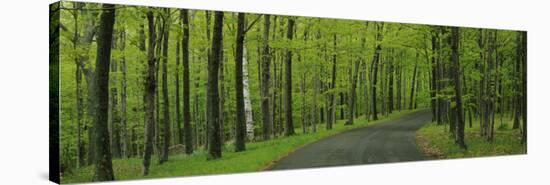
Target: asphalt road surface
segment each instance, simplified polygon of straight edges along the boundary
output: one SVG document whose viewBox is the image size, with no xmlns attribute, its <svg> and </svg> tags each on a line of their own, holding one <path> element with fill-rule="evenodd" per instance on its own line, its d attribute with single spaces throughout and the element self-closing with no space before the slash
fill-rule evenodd
<svg viewBox="0 0 550 185">
<path fill-rule="evenodd" d="M 297 169 L 304 168 L 366 164 L 397 162 L 425 160 L 431 159 L 417 149 L 415 138 L 415 131 L 431 120 L 432 116 L 430 110 L 421 110 L 423 111 L 414 112 L 397 119 L 387 121 L 373 125 L 351 130 L 331 136 L 304 146 L 278 161 L 267 170 Z"/>
</svg>

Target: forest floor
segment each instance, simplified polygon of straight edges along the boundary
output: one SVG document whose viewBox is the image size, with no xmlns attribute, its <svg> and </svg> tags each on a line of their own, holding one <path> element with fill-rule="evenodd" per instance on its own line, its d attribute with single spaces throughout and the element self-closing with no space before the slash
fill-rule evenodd
<svg viewBox="0 0 550 185">
<path fill-rule="evenodd" d="M 302 129 L 297 129 L 296 135 L 288 137 L 282 137 L 265 141 L 247 143 L 245 152 L 234 152 L 232 143 L 227 143 L 223 149 L 223 154 L 222 159 L 206 161 L 206 151 L 198 149 L 191 155 L 170 155 L 168 161 L 161 165 L 157 163 L 156 156 L 152 157 L 153 162 L 150 168 L 150 174 L 145 177 L 141 175 L 142 163 L 142 158 L 116 159 L 113 160 L 113 168 L 116 180 L 127 180 L 153 178 L 203 175 L 229 173 L 236 173 L 260 171 L 265 170 L 272 166 L 275 162 L 286 156 L 290 153 L 310 143 L 348 130 L 381 123 L 388 123 L 387 121 L 401 118 L 410 114 L 414 114 L 418 110 L 395 112 L 377 121 L 368 121 L 361 117 L 355 120 L 353 125 L 345 126 L 343 120 L 338 120 L 331 130 L 326 130 L 323 124 L 319 124 L 316 133 L 305 133 L 298 132 Z M 93 166 L 89 166 L 75 169 L 62 175 L 61 180 L 62 183 L 90 182 L 93 174 Z"/>
<path fill-rule="evenodd" d="M 480 136 L 480 129 L 479 120 L 474 119 L 473 122 L 472 127 L 469 127 L 467 121 L 465 131 L 465 141 L 467 146 L 467 150 L 460 149 L 457 144 L 455 144 L 453 137 L 449 134 L 447 125 L 438 125 L 434 122 L 427 124 L 417 131 L 416 137 L 419 149 L 428 155 L 438 159 L 466 158 L 471 157 L 482 157 L 506 155 L 526 154 L 526 147 L 520 143 L 522 135 L 520 129 L 512 129 L 512 120 L 508 119 L 504 119 L 503 121 L 497 120 L 495 124 L 494 138 L 492 142 L 487 141 L 485 138 Z"/>
<path fill-rule="evenodd" d="M 427 156 L 418 150 L 415 139 L 415 132 L 425 124 L 431 121 L 432 116 L 430 110 L 422 110 L 400 117 L 401 118 L 386 121 L 382 124 L 378 124 L 351 130 L 323 139 L 307 145 L 301 148 L 274 164 L 270 169 L 275 170 L 305 168 L 350 165 L 382 163 L 412 161 L 428 160 L 432 158 Z"/>
</svg>

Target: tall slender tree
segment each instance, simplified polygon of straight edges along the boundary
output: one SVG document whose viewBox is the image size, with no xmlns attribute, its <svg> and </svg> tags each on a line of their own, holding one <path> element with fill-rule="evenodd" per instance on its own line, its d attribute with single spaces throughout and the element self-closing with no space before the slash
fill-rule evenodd
<svg viewBox="0 0 550 185">
<path fill-rule="evenodd" d="M 266 140 L 270 139 L 271 125 L 270 104 L 269 100 L 270 96 L 269 92 L 270 82 L 270 60 L 271 60 L 269 48 L 269 41 L 270 19 L 270 15 L 264 15 L 264 25 L 262 46 L 261 69 L 261 98 L 262 96 L 261 102 L 263 130 L 263 139 Z"/>
<path fill-rule="evenodd" d="M 522 93 L 522 115 L 523 125 L 522 140 L 522 144 L 527 145 L 527 93 L 527 33 L 528 32 L 525 31 L 521 32 L 522 39 L 521 37 L 522 47 L 521 55 L 522 61 L 522 86 L 523 84 Z"/>
<path fill-rule="evenodd" d="M 286 49 L 285 64 L 285 71 L 284 96 L 285 118 L 286 124 L 285 135 L 289 136 L 295 134 L 293 123 L 292 108 L 292 50 L 288 48 Z M 295 22 L 294 18 L 288 18 L 287 29 L 287 40 L 292 42 L 294 31 L 294 26 Z"/>
<path fill-rule="evenodd" d="M 376 37 L 375 50 L 373 58 L 371 64 L 372 65 L 371 70 L 372 70 L 371 74 L 372 84 L 371 88 L 372 110 L 372 116 L 373 120 L 378 120 L 377 103 L 376 105 L 377 99 L 377 82 L 378 70 L 378 66 L 381 50 L 382 33 L 383 29 L 384 23 L 377 23 L 377 30 Z"/>
<path fill-rule="evenodd" d="M 333 51 L 334 49 L 332 56 L 332 74 L 330 86 L 331 91 L 329 94 L 329 104 L 328 108 L 327 117 L 326 129 L 328 130 L 332 129 L 332 125 L 333 125 L 336 119 L 335 116 L 335 111 L 336 107 L 335 102 L 335 92 L 334 92 L 336 87 L 337 67 L 336 69 L 337 61 L 337 55 L 335 51 L 336 51 L 337 43 L 337 37 L 335 32 L 333 35 Z"/>
<path fill-rule="evenodd" d="M 452 27 L 451 32 L 451 61 L 453 64 L 453 78 L 455 86 L 454 91 L 455 89 L 455 96 L 456 108 L 455 106 L 457 120 L 456 129 L 456 142 L 461 148 L 466 149 L 466 145 L 464 139 L 464 133 L 465 125 L 463 113 L 462 94 L 462 89 L 460 79 L 460 67 L 459 50 L 460 36 L 460 32 L 458 27 Z"/>
<path fill-rule="evenodd" d="M 187 9 L 182 9 L 180 13 L 181 13 L 181 17 L 183 26 L 182 47 L 182 54 L 183 76 L 183 126 L 185 138 L 185 150 L 186 154 L 193 154 L 192 130 L 191 126 L 190 103 L 190 90 L 189 67 L 189 25 L 190 27 L 189 20 L 189 14 Z"/>
<path fill-rule="evenodd" d="M 97 76 L 95 77 L 97 87 L 95 95 L 97 102 L 94 126 L 95 142 L 95 166 L 94 175 L 92 181 L 108 181 L 115 180 L 114 174 L 112 166 L 111 155 L 109 144 L 110 141 L 107 124 L 108 120 L 109 82 L 109 71 L 111 52 L 113 30 L 115 19 L 115 5 L 109 4 L 103 4 L 98 30 L 97 39 L 97 58 L 95 67 Z"/>
<path fill-rule="evenodd" d="M 170 144 L 171 133 L 170 124 L 171 126 L 170 119 L 170 104 L 168 92 L 168 74 L 167 69 L 168 57 L 168 53 L 170 26 L 170 16 L 169 18 L 170 13 L 168 8 L 164 8 L 164 22 L 163 31 L 164 31 L 163 35 L 162 57 L 162 78 L 163 108 L 163 131 L 161 155 L 159 161 L 160 165 L 168 160 L 168 152 Z"/>
<path fill-rule="evenodd" d="M 215 12 L 214 20 L 213 35 L 212 39 L 211 56 L 209 60 L 208 67 L 207 94 L 207 111 L 208 141 L 208 159 L 217 159 L 222 156 L 221 145 L 222 145 L 220 136 L 219 115 L 219 104 L 218 75 L 222 49 L 221 47 L 222 37 L 222 32 L 224 13 L 219 11 Z"/>
<path fill-rule="evenodd" d="M 149 8 L 147 13 L 148 29 L 148 35 L 147 58 L 147 71 L 145 87 L 145 105 L 146 109 L 145 114 L 145 135 L 143 161 L 142 175 L 145 176 L 149 174 L 150 160 L 153 152 L 153 148 L 155 132 L 155 127 L 156 123 L 155 114 L 156 105 L 155 107 L 156 87 L 156 82 L 155 78 L 156 64 L 155 52 L 156 42 L 155 43 L 156 38 L 154 16 L 152 8 Z"/>
<path fill-rule="evenodd" d="M 245 144 L 246 134 L 245 111 L 244 89 L 243 74 L 243 53 L 244 41 L 245 13 L 239 13 L 238 16 L 237 29 L 235 53 L 235 71 L 236 109 L 236 113 L 235 140 L 235 152 L 243 151 L 246 149 Z"/>
</svg>

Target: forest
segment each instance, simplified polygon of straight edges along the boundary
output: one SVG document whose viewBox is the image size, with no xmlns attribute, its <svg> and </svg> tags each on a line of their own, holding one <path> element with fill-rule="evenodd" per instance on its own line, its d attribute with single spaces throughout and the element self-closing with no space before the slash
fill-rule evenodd
<svg viewBox="0 0 550 185">
<path fill-rule="evenodd" d="M 490 145 L 498 145 L 495 140 L 510 137 L 520 154 L 526 152 L 527 129 L 527 32 L 520 31 L 306 17 L 152 7 L 62 1 L 50 7 L 50 34 L 59 34 L 50 47 L 58 43 L 59 75 L 60 167 L 62 182 L 103 181 L 140 178 L 257 171 L 300 146 L 343 131 L 392 119 L 419 110 L 429 110 L 431 118 L 428 132 L 442 134 L 441 140 L 447 140 L 462 153 L 474 150 L 473 136 Z M 427 134 L 423 139 L 432 140 Z"/>
</svg>

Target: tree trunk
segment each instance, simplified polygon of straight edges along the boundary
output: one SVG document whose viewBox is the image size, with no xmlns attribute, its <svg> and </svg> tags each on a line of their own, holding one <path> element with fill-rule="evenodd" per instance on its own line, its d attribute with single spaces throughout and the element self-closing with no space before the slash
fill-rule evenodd
<svg viewBox="0 0 550 185">
<path fill-rule="evenodd" d="M 286 124 L 285 135 L 287 136 L 294 135 L 295 131 L 294 130 L 292 112 L 292 70 L 291 72 L 292 66 L 292 50 L 288 48 L 286 49 L 285 66 L 285 73 L 284 96 L 285 118 Z M 288 21 L 287 33 L 287 37 L 288 41 L 292 41 L 293 37 L 294 24 L 295 22 L 293 18 L 289 18 Z"/>
<path fill-rule="evenodd" d="M 79 58 L 78 56 L 74 58 L 76 67 L 75 77 L 76 85 L 76 100 L 77 122 L 77 140 L 76 147 L 77 149 L 76 168 L 80 168 L 80 166 L 84 164 L 83 147 L 81 139 L 81 132 L 83 113 L 83 108 L 82 86 L 81 88 L 82 80 L 82 69 L 80 68 L 78 63 Z M 72 43 L 73 43 L 73 49 L 77 52 L 79 42 L 78 19 L 78 12 L 77 8 L 79 6 L 77 2 L 73 2 L 73 7 L 75 9 L 73 13 L 74 17 L 74 35 Z"/>
<path fill-rule="evenodd" d="M 453 27 L 451 34 L 452 34 L 451 39 L 451 52 L 452 50 L 451 60 L 453 64 L 453 78 L 455 85 L 456 116 L 457 117 L 456 132 L 456 138 L 455 142 L 463 149 L 466 149 L 466 145 L 464 141 L 464 132 L 465 126 L 463 114 L 462 101 L 462 89 L 460 79 L 459 47 L 460 39 L 460 33 L 458 27 Z"/>
<path fill-rule="evenodd" d="M 221 145 L 222 145 L 220 136 L 219 113 L 219 104 L 218 75 L 222 49 L 221 49 L 223 21 L 224 13 L 216 10 L 215 15 L 213 33 L 211 55 L 208 65 L 207 96 L 207 109 L 208 141 L 208 159 L 217 159 L 222 157 Z"/>
<path fill-rule="evenodd" d="M 236 139 L 235 144 L 235 151 L 238 152 L 246 150 L 245 143 L 246 135 L 245 110 L 244 87 L 243 74 L 243 55 L 244 39 L 245 13 L 239 13 L 238 16 L 235 57 L 235 73 L 236 105 L 236 118 L 235 135 Z"/>
<path fill-rule="evenodd" d="M 349 107 L 348 120 L 346 123 L 346 125 L 352 125 L 355 117 L 354 115 L 355 111 L 356 99 L 356 87 L 358 74 L 358 70 L 360 65 L 360 61 L 355 61 L 354 68 L 354 73 L 353 71 L 351 82 L 349 96 Z"/>
<path fill-rule="evenodd" d="M 246 128 L 247 138 L 250 140 L 254 140 L 255 135 L 254 132 L 254 126 L 253 113 L 249 87 L 248 63 L 247 56 L 247 52 L 246 47 L 243 46 L 243 88 L 244 104 Z"/>
<path fill-rule="evenodd" d="M 516 36 L 516 51 L 514 71 L 515 77 L 515 93 L 514 99 L 515 103 L 515 107 L 513 115 L 514 115 L 513 129 L 517 129 L 521 126 L 520 125 L 521 105 L 520 103 L 521 101 L 522 86 L 521 84 L 522 74 L 520 70 L 522 63 L 522 33 L 517 31 Z"/>
<path fill-rule="evenodd" d="M 125 30 L 122 30 L 121 36 L 120 40 L 121 38 L 120 48 L 123 54 L 120 62 L 121 66 L 122 77 L 121 82 L 121 106 L 120 119 L 121 125 L 120 123 L 121 129 L 120 131 L 121 135 L 121 156 L 124 157 L 129 157 L 129 151 L 128 153 L 129 147 L 127 129 L 127 79 L 126 81 L 127 73 L 125 55 L 125 48 L 126 34 Z"/>
<path fill-rule="evenodd" d="M 525 31 L 521 33 L 522 35 L 522 39 L 521 37 L 522 43 L 522 48 L 521 52 L 522 62 L 522 86 L 523 84 L 522 93 L 522 113 L 523 125 L 522 140 L 522 144 L 527 145 L 527 32 Z"/>
<path fill-rule="evenodd" d="M 193 152 L 192 132 L 190 110 L 190 88 L 189 65 L 189 24 L 188 9 L 183 9 L 180 11 L 183 25 L 182 50 L 183 77 L 183 125 L 185 141 L 185 150 L 186 154 L 192 154 Z"/>
<path fill-rule="evenodd" d="M 176 45 L 176 54 L 175 85 L 175 100 L 176 118 L 175 116 L 176 122 L 176 139 L 174 144 L 184 144 L 181 123 L 181 117 L 180 90 L 180 79 L 179 75 L 180 71 L 180 56 L 181 42 L 177 40 Z"/>
<path fill-rule="evenodd" d="M 415 82 L 416 82 L 418 62 L 416 61 L 418 58 L 417 56 L 415 62 L 415 63 L 413 71 L 412 83 L 411 84 L 411 89 L 409 103 L 409 109 L 411 110 L 415 107 L 413 107 L 415 100 L 414 96 L 415 88 Z"/>
<path fill-rule="evenodd" d="M 102 4 L 103 9 L 100 18 L 97 37 L 97 58 L 95 67 L 96 73 L 96 78 L 95 78 L 97 87 L 95 91 L 95 96 L 97 101 L 94 127 L 95 143 L 95 169 L 92 181 L 108 181 L 115 180 L 112 166 L 111 155 L 109 144 L 110 141 L 107 122 L 108 122 L 109 80 L 109 71 L 111 52 L 112 37 L 115 18 L 115 5 L 109 4 Z"/>
<path fill-rule="evenodd" d="M 336 107 L 335 102 L 335 96 L 336 80 L 337 70 L 336 66 L 337 60 L 336 50 L 337 42 L 337 36 L 334 32 L 333 37 L 333 49 L 334 51 L 332 57 L 332 75 L 331 79 L 330 88 L 331 92 L 329 94 L 329 103 L 327 115 L 327 119 L 326 128 L 327 130 L 331 130 L 335 121 L 335 111 Z"/>
<path fill-rule="evenodd" d="M 269 100 L 270 96 L 269 92 L 270 82 L 270 63 L 271 59 L 269 51 L 269 39 L 270 19 L 270 15 L 264 15 L 264 28 L 262 45 L 263 49 L 262 48 L 261 67 L 261 106 L 262 112 L 263 134 L 263 139 L 267 141 L 270 137 L 271 120 Z"/>
<path fill-rule="evenodd" d="M 394 56 L 393 50 L 390 50 L 390 56 L 388 56 L 388 66 L 389 70 L 388 88 L 388 113 L 392 113 L 392 112 L 394 108 L 394 85 L 394 73 L 393 54 Z"/>
<path fill-rule="evenodd" d="M 108 111 L 108 122 L 111 140 L 110 145 L 112 153 L 112 157 L 115 158 L 120 158 L 120 131 L 119 118 L 117 109 L 118 105 L 117 98 L 118 95 L 117 90 L 114 86 L 111 90 L 110 96 L 108 104 L 109 104 Z M 111 72 L 115 72 L 116 69 L 112 69 L 113 71 Z"/>
<path fill-rule="evenodd" d="M 145 92 L 145 108 L 146 106 L 145 115 L 146 119 L 145 126 L 145 135 L 143 160 L 143 164 L 142 175 L 147 176 L 149 172 L 150 160 L 153 152 L 153 148 L 155 132 L 156 119 L 155 118 L 155 113 L 156 105 L 155 107 L 156 85 L 155 74 L 156 69 L 155 52 L 156 43 L 155 42 L 156 38 L 153 10 L 151 9 L 147 12 L 148 28 L 148 33 L 147 62 L 147 72 Z"/>
<path fill-rule="evenodd" d="M 167 79 L 168 74 L 167 70 L 168 56 L 169 37 L 170 27 L 170 17 L 165 17 L 164 28 L 162 52 L 162 78 L 163 84 L 162 82 L 163 104 L 163 143 L 162 147 L 161 156 L 159 161 L 160 165 L 168 160 L 168 152 L 170 144 L 171 133 L 170 125 L 171 127 L 170 118 L 170 111 L 168 89 L 168 77 Z M 168 16 L 170 15 L 169 9 L 165 9 L 165 15 Z"/>
<path fill-rule="evenodd" d="M 431 66 L 432 70 L 431 85 L 432 88 L 430 92 L 431 101 L 432 117 L 432 121 L 436 121 L 439 115 L 438 114 L 438 106 L 437 89 L 437 79 L 438 75 L 436 56 L 437 51 L 438 47 L 437 36 L 437 32 L 431 34 L 432 53 L 431 58 Z"/>
<path fill-rule="evenodd" d="M 371 88 L 372 94 L 371 92 L 372 112 L 373 120 L 378 120 L 376 98 L 377 98 L 376 93 L 377 81 L 378 65 L 381 49 L 381 44 L 383 27 L 383 23 L 379 23 L 377 26 L 376 43 L 376 45 L 374 55 L 371 63 L 372 65 L 371 69 L 372 71 L 371 76 L 372 74 L 372 84 Z"/>
</svg>

